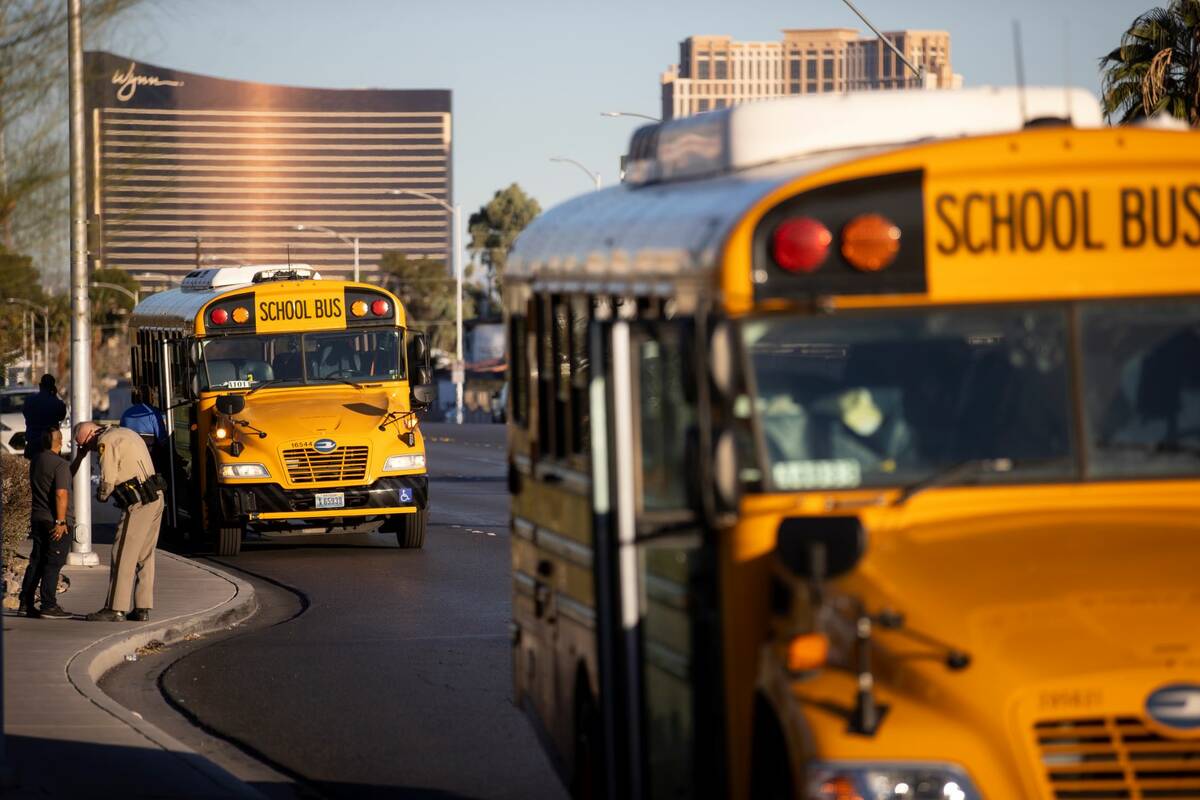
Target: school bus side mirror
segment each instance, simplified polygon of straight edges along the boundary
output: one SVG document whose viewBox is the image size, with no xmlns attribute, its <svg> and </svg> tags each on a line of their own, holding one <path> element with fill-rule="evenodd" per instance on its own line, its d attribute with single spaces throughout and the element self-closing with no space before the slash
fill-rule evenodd
<svg viewBox="0 0 1200 800">
<path fill-rule="evenodd" d="M 865 531 L 858 517 L 789 517 L 781 522 L 777 535 L 776 554 L 788 570 L 799 577 L 819 582 L 845 574 L 855 568 L 865 551 L 866 541 Z"/>
<path fill-rule="evenodd" d="M 216 407 L 219 412 L 227 416 L 232 416 L 241 413 L 245 407 L 245 400 L 243 395 L 232 394 L 219 395 L 216 401 Z"/>
<path fill-rule="evenodd" d="M 426 408 L 434 403 L 437 396 L 436 386 L 426 380 L 425 382 L 417 383 L 412 386 L 412 396 L 415 403 L 421 407 Z"/>
</svg>

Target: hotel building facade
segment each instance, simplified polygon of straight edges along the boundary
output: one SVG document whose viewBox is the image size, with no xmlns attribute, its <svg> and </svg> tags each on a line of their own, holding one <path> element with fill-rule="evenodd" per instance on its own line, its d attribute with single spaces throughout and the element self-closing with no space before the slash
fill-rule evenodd
<svg viewBox="0 0 1200 800">
<path fill-rule="evenodd" d="M 961 85 L 961 77 L 951 71 L 950 36 L 946 31 L 906 30 L 883 33 L 913 64 L 924 68 L 925 78 L 922 85 L 893 52 L 876 37 L 864 38 L 854 29 L 832 29 L 787 29 L 781 41 L 758 42 L 736 41 L 728 36 L 692 36 L 680 43 L 680 61 L 661 75 L 662 118 L 669 119 L 721 108 L 743 102 L 795 95 L 904 88 L 953 88 Z"/>
<path fill-rule="evenodd" d="M 173 283 L 195 267 L 237 263 L 309 263 L 329 277 L 351 275 L 357 237 L 362 276 L 370 280 L 384 251 L 397 251 L 450 263 L 451 233 L 449 213 L 436 203 L 405 192 L 421 192 L 453 205 L 451 93 L 443 90 L 338 90 L 301 88 L 219 79 L 162 68 L 103 52 L 86 53 L 88 144 L 89 253 L 92 268 L 123 268 L 148 287 Z M 340 239 L 316 227 L 335 231 Z"/>
</svg>

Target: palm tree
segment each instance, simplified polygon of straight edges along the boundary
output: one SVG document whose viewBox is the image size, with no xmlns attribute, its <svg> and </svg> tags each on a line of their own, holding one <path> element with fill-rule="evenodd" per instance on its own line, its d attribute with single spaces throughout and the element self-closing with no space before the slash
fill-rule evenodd
<svg viewBox="0 0 1200 800">
<path fill-rule="evenodd" d="M 1102 86 L 1102 104 L 1107 118 L 1124 123 L 1162 112 L 1185 121 L 1193 127 L 1200 127 L 1200 0 L 1171 0 L 1166 8 L 1154 8 L 1138 17 L 1122 36 L 1120 46 L 1100 59 L 1100 67 L 1104 72 Z"/>
</svg>

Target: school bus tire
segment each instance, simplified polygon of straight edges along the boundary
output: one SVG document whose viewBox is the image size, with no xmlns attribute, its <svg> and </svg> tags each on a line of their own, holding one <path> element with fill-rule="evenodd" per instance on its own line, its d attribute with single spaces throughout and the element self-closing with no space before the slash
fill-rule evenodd
<svg viewBox="0 0 1200 800">
<path fill-rule="evenodd" d="M 241 525 L 229 525 L 225 524 L 218 527 L 216 544 L 217 556 L 235 556 L 240 553 L 245 527 Z"/>
<path fill-rule="evenodd" d="M 399 549 L 421 549 L 424 542 L 427 524 L 427 509 L 419 509 L 415 513 L 401 515 L 389 521 L 388 527 L 395 532 Z"/>
</svg>

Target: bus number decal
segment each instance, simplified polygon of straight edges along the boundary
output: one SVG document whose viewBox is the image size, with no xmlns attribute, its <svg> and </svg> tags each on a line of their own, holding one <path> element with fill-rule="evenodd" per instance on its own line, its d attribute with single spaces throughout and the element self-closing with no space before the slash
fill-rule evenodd
<svg viewBox="0 0 1200 800">
<path fill-rule="evenodd" d="M 861 466 L 855 459 L 820 459 L 814 460 L 785 461 L 774 464 L 772 471 L 772 477 L 776 488 L 780 490 L 823 489 L 841 489 L 858 487 L 862 483 Z"/>
<path fill-rule="evenodd" d="M 1096 205 L 1092 190 L 1060 188 L 1052 191 L 1029 190 L 1022 192 L 971 192 L 961 196 L 949 193 L 938 194 L 934 201 L 934 212 L 940 229 L 934 243 L 942 255 L 954 255 L 964 250 L 971 255 L 1002 252 L 1039 252 L 1048 248 L 1061 252 L 1076 250 L 1098 251 L 1107 249 L 1108 243 L 1093 216 Z M 1183 186 L 1121 187 L 1115 206 L 1119 219 L 1115 220 L 1121 249 L 1139 249 L 1151 243 L 1161 248 L 1169 248 L 1181 242 L 1190 247 L 1200 247 L 1200 184 Z"/>
</svg>

